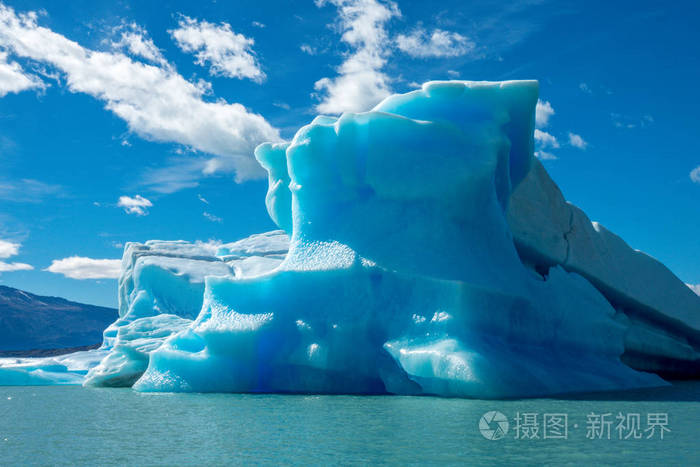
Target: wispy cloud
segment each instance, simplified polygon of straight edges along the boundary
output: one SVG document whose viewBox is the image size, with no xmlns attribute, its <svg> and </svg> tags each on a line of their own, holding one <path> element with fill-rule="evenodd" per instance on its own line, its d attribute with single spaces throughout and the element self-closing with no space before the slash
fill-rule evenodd
<svg viewBox="0 0 700 467">
<path fill-rule="evenodd" d="M 223 219 L 219 217 L 207 212 L 203 212 L 203 216 L 207 219 L 212 222 L 218 223 L 222 223 L 223 221 Z"/>
<path fill-rule="evenodd" d="M 6 201 L 19 202 L 38 203 L 51 196 L 59 196 L 63 195 L 63 188 L 58 185 L 49 184 L 33 179 L 22 179 L 13 181 L 5 180 L 0 180 L 0 199 Z"/>
<path fill-rule="evenodd" d="M 541 160 L 555 160 L 559 158 L 555 155 L 549 152 L 541 150 L 538 150 L 534 152 L 535 157 L 536 157 Z"/>
<path fill-rule="evenodd" d="M 459 33 L 446 31 L 441 29 L 435 29 L 431 32 L 426 31 L 423 27 L 417 27 L 408 34 L 399 34 L 396 38 L 396 44 L 399 49 L 410 56 L 419 58 L 442 57 L 440 58 L 462 56 L 474 51 L 476 46 L 474 42 Z"/>
<path fill-rule="evenodd" d="M 81 280 L 90 279 L 116 279 L 119 277 L 121 268 L 121 260 L 117 259 L 96 259 L 85 257 L 74 256 L 57 260 L 53 260 L 51 265 L 44 270 L 52 273 L 61 274 L 69 278 Z"/>
<path fill-rule="evenodd" d="M 168 160 L 160 166 L 146 168 L 141 176 L 135 185 L 144 189 L 158 193 L 169 194 L 185 189 L 193 188 L 199 186 L 199 180 L 205 175 L 212 175 L 207 170 L 207 160 L 202 158 L 175 157 Z M 253 164 L 254 160 L 248 163 Z"/>
<path fill-rule="evenodd" d="M 614 126 L 618 128 L 628 128 L 626 129 L 644 128 L 654 123 L 654 119 L 652 115 L 646 114 L 640 117 L 632 117 L 627 115 L 623 115 L 618 113 L 611 113 L 611 118 Z"/>
<path fill-rule="evenodd" d="M 689 175 L 691 180 L 692 181 L 700 184 L 700 165 L 690 171 Z"/>
<path fill-rule="evenodd" d="M 117 206 L 122 207 L 127 214 L 134 214 L 139 216 L 143 216 L 148 215 L 148 208 L 152 207 L 153 205 L 151 201 L 145 198 L 140 195 L 137 195 L 133 197 L 125 196 L 120 196 Z"/>
<path fill-rule="evenodd" d="M 202 66 L 210 65 L 209 71 L 212 75 L 233 78 L 247 78 L 257 82 L 262 82 L 265 78 L 265 74 L 261 69 L 253 50 L 254 40 L 232 30 L 230 24 L 223 22 L 219 25 L 191 18 L 183 15 L 179 18 L 178 28 L 169 31 L 179 48 L 185 52 L 194 54 L 196 58 L 196 63 Z"/>
<path fill-rule="evenodd" d="M 170 66 L 152 39 L 148 37 L 146 30 L 135 23 L 123 24 L 113 29 L 113 33 L 120 35 L 119 40 L 112 42 L 112 47 L 116 49 L 124 49 L 134 56 L 139 57 L 156 64 L 166 67 Z"/>
<path fill-rule="evenodd" d="M 592 94 L 592 91 L 588 84 L 584 82 L 581 82 L 579 85 L 579 89 L 583 92 L 587 94 Z"/>
<path fill-rule="evenodd" d="M 396 3 L 390 1 L 382 2 L 378 0 L 316 0 L 316 5 L 320 7 L 330 3 L 338 9 L 338 28 L 342 33 L 341 40 L 352 49 L 337 70 L 339 75 L 334 78 L 325 77 L 317 81 L 314 86 L 321 100 L 316 109 L 322 113 L 360 112 L 368 110 L 391 93 L 389 76 L 381 70 L 386 63 L 389 46 L 386 24 L 393 18 L 401 15 Z"/>
<path fill-rule="evenodd" d="M 90 50 L 58 33 L 37 24 L 38 15 L 33 12 L 18 14 L 11 8 L 0 3 L 0 46 L 10 53 L 53 68 L 64 76 L 67 89 L 72 92 L 88 94 L 103 102 L 105 107 L 127 123 L 131 131 L 148 140 L 177 143 L 212 156 L 203 167 L 205 171 L 235 172 L 237 180 L 264 177 L 264 172 L 254 160 L 252 154 L 256 145 L 264 141 L 280 141 L 279 132 L 262 117 L 249 111 L 243 105 L 224 101 L 206 102 L 203 97 L 211 91 L 211 84 L 201 81 L 196 83 L 190 82 L 174 71 L 173 67 L 141 62 L 120 52 L 105 52 Z M 132 30 L 132 34 L 139 34 L 139 30 Z"/>
<path fill-rule="evenodd" d="M 20 243 L 0 239 L 0 263 L 0 273 L 4 272 L 8 272 L 28 270 L 32 270 L 33 266 L 25 263 L 11 262 L 13 263 L 2 261 L 3 260 L 9 258 L 18 254 L 21 247 Z"/>
<path fill-rule="evenodd" d="M 586 148 L 588 144 L 581 136 L 575 133 L 569 131 L 568 136 L 569 144 L 574 147 L 581 149 L 586 149 Z"/>
<path fill-rule="evenodd" d="M 312 45 L 306 44 L 301 44 L 300 49 L 303 52 L 309 55 L 316 55 L 318 51 L 317 48 L 310 46 Z"/>
<path fill-rule="evenodd" d="M 205 204 L 209 205 L 210 204 L 209 201 L 200 194 L 197 195 L 197 196 L 199 200 Z"/>
</svg>

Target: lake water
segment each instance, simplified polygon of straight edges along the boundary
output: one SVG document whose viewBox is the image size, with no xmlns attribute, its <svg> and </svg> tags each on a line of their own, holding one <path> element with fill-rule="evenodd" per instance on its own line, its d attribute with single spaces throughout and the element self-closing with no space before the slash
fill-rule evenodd
<svg viewBox="0 0 700 467">
<path fill-rule="evenodd" d="M 495 463 L 544 464 L 700 465 L 700 382 L 684 382 L 669 388 L 585 396 L 566 399 L 536 399 L 493 401 L 421 397 L 192 394 L 140 394 L 127 389 L 86 389 L 74 386 L 32 387 L 0 387 L 0 465 L 123 465 L 334 464 L 454 464 L 491 465 Z M 480 418 L 489 410 L 503 413 L 509 426 L 504 438 L 493 440 L 485 438 L 479 428 Z M 591 433 L 600 420 L 602 427 L 610 426 L 610 440 L 606 431 Z M 632 421 L 617 431 L 619 414 Z M 544 414 L 550 428 L 544 440 Z M 639 414 L 640 430 L 635 430 L 635 414 Z M 650 420 L 655 427 L 652 438 L 648 430 Z M 523 439 L 524 435 L 537 435 L 539 439 Z M 494 431 L 483 431 L 490 438 Z"/>
</svg>

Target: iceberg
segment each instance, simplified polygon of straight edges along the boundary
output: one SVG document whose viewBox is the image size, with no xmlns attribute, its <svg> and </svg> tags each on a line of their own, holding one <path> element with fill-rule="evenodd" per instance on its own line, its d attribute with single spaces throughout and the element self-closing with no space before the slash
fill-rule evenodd
<svg viewBox="0 0 700 467">
<path fill-rule="evenodd" d="M 652 361 L 663 355 L 697 368 L 694 327 L 700 304 L 682 283 L 657 261 L 632 249 L 565 201 L 533 155 L 534 110 L 538 93 L 536 81 L 509 82 L 430 82 L 415 92 L 389 97 L 370 112 L 318 118 L 299 131 L 290 143 L 262 144 L 255 155 L 270 176 L 266 204 L 271 218 L 290 236 L 289 252 L 278 268 L 254 277 L 206 277 L 202 311 L 194 322 L 151 353 L 147 370 L 134 386 L 139 391 L 205 391 L 428 394 L 465 397 L 513 397 L 665 385 L 657 375 L 635 369 L 660 370 Z M 647 274 L 663 282 L 649 288 Z"/>
<path fill-rule="evenodd" d="M 29 371 L 48 382 L 94 386 L 130 386 L 143 392 L 259 392 L 429 395 L 488 398 L 531 397 L 583 391 L 616 390 L 665 385 L 663 378 L 700 376 L 700 299 L 661 263 L 630 246 L 568 202 L 533 154 L 534 117 L 538 93 L 537 81 L 477 82 L 427 82 L 420 90 L 388 97 L 369 112 L 317 117 L 286 143 L 262 143 L 254 155 L 268 173 L 267 211 L 280 230 L 225 244 L 154 241 L 126 245 L 119 284 L 119 319 L 104 331 L 104 343 L 89 363 L 72 367 L 51 361 L 0 363 L 0 384 L 27 384 Z"/>
</svg>

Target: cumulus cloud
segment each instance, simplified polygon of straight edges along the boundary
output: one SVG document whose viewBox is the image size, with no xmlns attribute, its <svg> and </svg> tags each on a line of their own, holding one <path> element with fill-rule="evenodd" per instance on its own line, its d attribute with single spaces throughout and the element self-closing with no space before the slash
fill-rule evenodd
<svg viewBox="0 0 700 467">
<path fill-rule="evenodd" d="M 700 296 L 700 284 L 686 284 L 690 289 L 698 295 Z"/>
<path fill-rule="evenodd" d="M 559 148 L 560 145 L 556 137 L 547 132 L 539 130 L 540 129 L 535 129 L 534 134 L 535 141 L 537 142 L 539 147 L 544 148 Z"/>
<path fill-rule="evenodd" d="M 44 89 L 45 85 L 39 77 L 26 73 L 19 64 L 13 61 L 8 61 L 8 54 L 5 52 L 0 52 L 0 97 L 4 97 L 7 93 L 18 93 L 22 91 L 35 88 L 40 89 Z"/>
<path fill-rule="evenodd" d="M 549 120 L 555 113 L 554 109 L 548 101 L 543 101 L 538 99 L 536 107 L 536 126 L 540 128 L 547 126 L 549 122 Z"/>
<path fill-rule="evenodd" d="M 399 49 L 410 56 L 419 58 L 442 57 L 455 57 L 465 55 L 475 50 L 475 43 L 459 33 L 446 31 L 441 29 L 435 29 L 430 33 L 422 28 L 418 27 L 408 34 L 399 34 L 396 38 L 396 44 Z"/>
<path fill-rule="evenodd" d="M 37 13 L 18 14 L 12 9 L 0 3 L 0 47 L 17 56 L 54 68 L 64 76 L 67 88 L 70 92 L 87 94 L 104 102 L 105 107 L 127 123 L 131 131 L 148 140 L 177 143 L 213 156 L 202 165 L 203 172 L 235 172 L 237 181 L 266 176 L 252 156 L 255 145 L 265 141 L 280 141 L 279 132 L 261 116 L 253 113 L 240 104 L 222 101 L 209 102 L 204 100 L 212 85 L 205 82 L 190 82 L 174 71 L 173 67 L 138 61 L 117 51 L 105 52 L 91 50 L 47 28 L 37 25 Z"/>
<path fill-rule="evenodd" d="M 10 257 L 15 256 L 18 254 L 21 247 L 20 243 L 0 239 L 0 259 L 6 259 Z M 0 273 L 27 270 L 32 270 L 34 266 L 24 263 L 0 261 Z"/>
<path fill-rule="evenodd" d="M 586 148 L 588 143 L 579 135 L 571 132 L 568 133 L 569 144 L 575 147 L 580 149 L 584 149 Z"/>
<path fill-rule="evenodd" d="M 330 3 L 338 9 L 338 27 L 342 33 L 341 40 L 349 46 L 351 50 L 337 70 L 338 76 L 333 78 L 325 77 L 317 81 L 314 86 L 321 101 L 316 107 L 319 112 L 334 114 L 345 112 L 359 112 L 368 110 L 391 93 L 389 76 L 382 71 L 389 51 L 386 24 L 393 18 L 401 15 L 396 3 L 390 1 L 382 2 L 378 0 L 316 0 L 316 5 L 320 7 Z"/>
<path fill-rule="evenodd" d="M 534 136 L 536 149 L 533 155 L 541 160 L 555 160 L 559 158 L 556 155 L 544 149 L 558 149 L 560 145 L 556 137 L 549 133 L 540 129 L 548 125 L 550 118 L 556 113 L 549 101 L 538 100 L 536 106 L 536 128 L 534 132 Z"/>
<path fill-rule="evenodd" d="M 18 254 L 21 244 L 4 240 L 0 240 L 0 258 L 5 259 Z"/>
<path fill-rule="evenodd" d="M 196 63 L 202 66 L 209 65 L 210 75 L 233 78 L 248 78 L 259 83 L 265 79 L 265 75 L 260 66 L 253 50 L 254 40 L 233 31 L 228 23 L 215 24 L 191 18 L 183 15 L 179 18 L 178 28 L 169 31 L 177 45 L 183 52 L 195 54 Z"/>
<path fill-rule="evenodd" d="M 134 214 L 140 216 L 144 216 L 148 214 L 148 208 L 152 207 L 153 205 L 151 201 L 145 198 L 140 195 L 136 195 L 135 197 L 124 196 L 120 196 L 118 202 L 118 206 L 123 208 L 127 214 Z"/>
<path fill-rule="evenodd" d="M 119 277 L 121 268 L 121 260 L 117 259 L 96 259 L 85 257 L 74 256 L 58 260 L 53 260 L 51 265 L 44 270 L 54 273 L 63 275 L 69 278 L 81 280 L 88 279 L 116 279 Z"/>
<path fill-rule="evenodd" d="M 700 183 L 700 166 L 699 166 L 689 172 L 690 180 L 696 183 Z"/>
</svg>

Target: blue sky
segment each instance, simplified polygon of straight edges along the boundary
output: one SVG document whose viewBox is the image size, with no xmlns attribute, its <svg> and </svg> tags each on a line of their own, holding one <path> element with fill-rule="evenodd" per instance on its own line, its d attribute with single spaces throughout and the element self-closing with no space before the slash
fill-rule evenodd
<svg viewBox="0 0 700 467">
<path fill-rule="evenodd" d="M 286 139 L 317 114 L 367 110 L 390 92 L 405 92 L 430 79 L 502 80 L 507 79 L 539 79 L 542 96 L 538 111 L 537 153 L 568 199 L 633 245 L 666 263 L 685 283 L 700 284 L 700 93 L 699 32 L 695 22 L 700 10 L 698 2 L 601 2 L 493 1 L 393 2 L 374 0 L 191 2 L 163 1 L 0 1 L 0 268 L 0 284 L 100 305 L 116 305 L 116 276 L 124 242 L 152 239 L 231 240 L 274 228 L 265 211 L 266 178 L 252 160 L 252 148 L 264 140 Z"/>
</svg>

